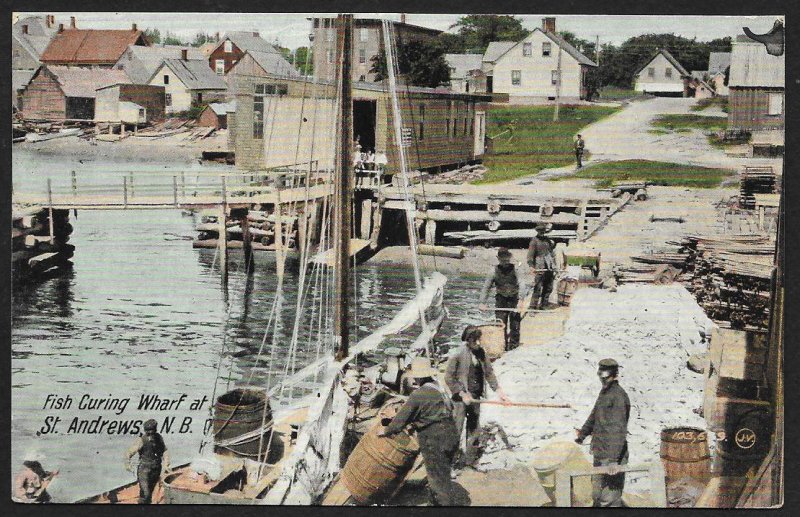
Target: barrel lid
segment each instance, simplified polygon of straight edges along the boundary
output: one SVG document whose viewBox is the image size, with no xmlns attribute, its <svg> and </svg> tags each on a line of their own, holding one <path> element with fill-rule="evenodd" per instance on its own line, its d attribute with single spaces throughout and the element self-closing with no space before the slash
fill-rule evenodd
<svg viewBox="0 0 800 517">
<path fill-rule="evenodd" d="M 553 470 L 568 460 L 576 451 L 580 453 L 580 446 L 573 442 L 567 441 L 555 441 L 549 443 L 535 452 L 531 464 L 535 470 L 542 471 Z"/>
</svg>

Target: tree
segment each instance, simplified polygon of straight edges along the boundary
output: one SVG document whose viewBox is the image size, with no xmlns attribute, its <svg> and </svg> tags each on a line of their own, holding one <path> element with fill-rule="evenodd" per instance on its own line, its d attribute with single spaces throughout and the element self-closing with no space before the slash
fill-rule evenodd
<svg viewBox="0 0 800 517">
<path fill-rule="evenodd" d="M 559 31 L 558 35 L 568 43 L 574 47 L 579 51 L 591 59 L 595 57 L 595 42 L 579 38 L 574 33 L 567 31 Z"/>
<path fill-rule="evenodd" d="M 179 46 L 186 45 L 180 38 L 175 35 L 171 34 L 170 32 L 166 32 L 163 41 L 164 45 L 177 45 Z"/>
<path fill-rule="evenodd" d="M 397 54 L 399 73 L 404 76 L 410 85 L 434 88 L 450 82 L 449 71 L 449 67 L 444 57 L 444 52 L 434 43 L 412 40 L 398 45 Z M 379 53 L 371 58 L 371 65 L 370 73 L 376 74 L 375 81 L 381 81 L 388 76 L 385 54 Z"/>
<path fill-rule="evenodd" d="M 458 33 L 464 40 L 464 44 L 467 51 L 484 53 L 491 41 L 519 41 L 529 35 L 530 31 L 524 28 L 520 19 L 509 15 L 468 15 L 461 18 L 449 28 L 458 28 Z"/>
<path fill-rule="evenodd" d="M 191 41 L 191 46 L 195 47 L 199 47 L 207 43 L 216 41 L 215 37 L 207 33 L 200 31 L 202 32 L 197 32 L 192 42 Z"/>
<path fill-rule="evenodd" d="M 466 52 L 466 43 L 464 37 L 459 34 L 457 34 L 442 32 L 435 38 L 434 43 L 437 47 L 441 49 L 443 53 L 453 53 L 457 54 Z"/>
<path fill-rule="evenodd" d="M 313 59 L 313 52 L 307 47 L 300 47 L 295 50 L 294 55 L 295 59 L 294 65 L 303 75 L 312 75 L 314 70 Z"/>
<path fill-rule="evenodd" d="M 148 41 L 152 44 L 157 44 L 161 42 L 160 31 L 156 28 L 153 29 L 147 28 L 144 31 L 144 35 Z"/>
</svg>

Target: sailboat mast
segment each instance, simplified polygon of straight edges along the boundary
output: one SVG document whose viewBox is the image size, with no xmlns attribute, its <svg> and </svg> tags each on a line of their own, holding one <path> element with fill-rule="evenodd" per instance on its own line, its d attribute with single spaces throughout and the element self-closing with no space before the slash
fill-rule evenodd
<svg viewBox="0 0 800 517">
<path fill-rule="evenodd" d="M 336 360 L 341 360 L 348 356 L 349 342 L 348 311 L 350 278 L 349 261 L 350 254 L 352 198 L 352 143 L 353 139 L 352 120 L 351 62 L 353 14 L 339 14 L 337 21 L 337 55 L 341 56 L 340 73 L 341 101 L 339 146 L 337 150 L 338 162 L 334 204 L 337 208 L 334 232 L 336 239 L 335 281 L 336 299 L 334 318 L 334 338 L 336 346 Z"/>
</svg>

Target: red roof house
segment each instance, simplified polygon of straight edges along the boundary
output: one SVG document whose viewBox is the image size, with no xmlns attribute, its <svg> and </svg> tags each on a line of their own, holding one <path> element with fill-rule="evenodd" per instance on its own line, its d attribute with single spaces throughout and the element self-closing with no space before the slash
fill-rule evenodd
<svg viewBox="0 0 800 517">
<path fill-rule="evenodd" d="M 61 30 L 52 40 L 40 57 L 40 61 L 45 64 L 56 65 L 88 65 L 112 67 L 126 51 L 129 45 L 135 45 L 150 46 L 149 42 L 142 31 L 139 31 L 134 23 L 130 30 L 91 30 L 72 28 Z"/>
</svg>

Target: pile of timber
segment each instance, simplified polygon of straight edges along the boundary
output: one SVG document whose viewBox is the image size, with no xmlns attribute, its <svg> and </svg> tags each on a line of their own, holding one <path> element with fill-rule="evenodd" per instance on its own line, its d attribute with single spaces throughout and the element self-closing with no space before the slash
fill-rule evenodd
<svg viewBox="0 0 800 517">
<path fill-rule="evenodd" d="M 68 243 L 73 227 L 68 223 L 68 210 L 52 210 L 52 224 L 49 210 L 38 207 L 14 207 L 12 214 L 12 270 L 15 281 L 20 282 L 49 278 L 69 269 L 73 265 L 69 259 L 73 256 L 75 247 Z"/>
<path fill-rule="evenodd" d="M 256 250 L 270 250 L 275 249 L 275 240 L 276 218 L 275 214 L 265 211 L 250 210 L 247 214 L 247 229 L 251 236 L 252 248 Z M 219 218 L 218 214 L 204 213 L 201 217 L 201 223 L 197 225 L 198 237 L 193 243 L 193 248 L 217 248 L 220 230 Z M 298 217 L 294 214 L 281 214 L 282 246 L 288 249 L 296 249 L 298 241 Z M 229 248 L 242 248 L 244 240 L 243 221 L 229 218 L 225 223 Z"/>
<path fill-rule="evenodd" d="M 743 171 L 740 174 L 740 184 L 739 207 L 743 209 L 751 210 L 755 209 L 755 194 L 772 194 L 777 192 L 777 183 L 776 175 L 771 166 L 745 166 Z"/>
<path fill-rule="evenodd" d="M 462 167 L 448 171 L 432 174 L 427 174 L 424 179 L 426 183 L 437 184 L 465 184 L 482 179 L 487 169 L 481 164 L 467 165 Z"/>
<path fill-rule="evenodd" d="M 138 131 L 135 136 L 145 138 L 161 138 L 172 135 L 191 131 L 194 125 L 194 121 L 190 119 L 168 118 L 145 129 Z"/>
</svg>

